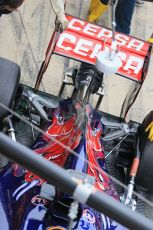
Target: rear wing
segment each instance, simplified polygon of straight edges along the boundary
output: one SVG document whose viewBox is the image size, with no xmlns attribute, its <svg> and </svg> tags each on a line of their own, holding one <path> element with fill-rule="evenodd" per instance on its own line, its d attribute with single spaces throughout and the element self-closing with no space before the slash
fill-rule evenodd
<svg viewBox="0 0 153 230">
<path fill-rule="evenodd" d="M 46 53 L 46 57 L 41 66 L 36 82 L 35 89 L 39 88 L 44 72 L 45 72 L 50 61 L 51 56 L 54 54 L 62 56 L 82 62 L 90 63 L 94 65 L 96 61 L 96 57 L 99 51 L 104 50 L 106 47 L 110 49 L 112 41 L 112 32 L 110 29 L 96 25 L 72 16 L 70 15 L 66 15 L 69 23 L 65 31 L 60 34 L 54 31 L 48 46 Z M 118 44 L 118 51 L 122 61 L 122 65 L 116 74 L 129 79 L 137 82 L 142 83 L 146 75 L 148 70 L 148 66 L 151 53 L 152 46 L 149 42 L 141 40 L 131 36 L 116 32 L 115 34 L 115 38 Z"/>
</svg>

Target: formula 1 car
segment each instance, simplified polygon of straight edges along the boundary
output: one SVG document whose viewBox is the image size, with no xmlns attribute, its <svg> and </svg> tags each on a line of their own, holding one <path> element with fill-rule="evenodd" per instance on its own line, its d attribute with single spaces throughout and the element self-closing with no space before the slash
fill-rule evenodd
<svg viewBox="0 0 153 230">
<path fill-rule="evenodd" d="M 133 121 L 126 123 L 125 119 L 128 111 L 134 102 L 140 90 L 146 76 L 152 47 L 150 43 L 136 38 L 115 32 L 115 38 L 118 45 L 118 55 L 122 63 L 116 70 L 116 74 L 134 82 L 134 86 L 131 92 L 129 91 L 124 101 L 119 117 L 100 111 L 99 107 L 103 98 L 103 80 L 106 72 L 112 71 L 112 66 L 103 66 L 104 72 L 98 70 L 97 57 L 99 52 L 111 50 L 111 56 L 114 51 L 112 47 L 112 31 L 106 28 L 95 25 L 69 15 L 66 16 L 69 21 L 67 29 L 60 34 L 54 32 L 49 43 L 46 53 L 46 57 L 40 69 L 34 89 L 20 83 L 20 70 L 19 65 L 0 57 L 1 80 L 0 91 L 0 117 L 1 121 L 0 152 L 8 157 L 1 156 L 0 183 L 0 197 L 1 229 L 22 229 L 26 230 L 45 229 L 88 229 L 92 230 L 109 229 L 152 229 L 152 222 L 139 214 L 130 211 L 136 209 L 137 200 L 133 192 L 138 190 L 153 192 L 153 185 L 150 181 L 153 175 L 152 166 L 152 143 L 148 141 L 145 126 Z M 57 97 L 39 90 L 45 72 L 53 54 L 64 56 L 81 62 L 81 66 L 69 69 L 66 73 Z M 118 191 L 110 172 L 112 166 L 116 174 L 127 187 Z M 63 94 L 65 87 L 70 85 L 73 87 L 72 95 L 65 99 Z M 98 99 L 94 109 L 90 104 L 91 94 L 98 94 Z M 22 145 L 30 147 L 35 153 L 31 151 Z M 10 159 L 18 162 L 14 164 Z M 103 197 L 105 193 L 110 196 Z M 129 208 L 124 207 L 120 202 Z M 73 189 L 69 186 L 73 184 Z M 51 171 L 53 167 L 55 171 Z"/>
</svg>

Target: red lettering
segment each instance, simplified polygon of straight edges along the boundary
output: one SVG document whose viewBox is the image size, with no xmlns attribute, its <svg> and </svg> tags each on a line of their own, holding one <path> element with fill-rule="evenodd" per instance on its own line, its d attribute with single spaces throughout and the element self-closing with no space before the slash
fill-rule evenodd
<svg viewBox="0 0 153 230">
<path fill-rule="evenodd" d="M 58 41 L 57 46 L 62 49 L 66 51 L 70 51 L 72 49 L 70 45 L 70 44 L 74 44 L 76 40 L 75 36 L 72 35 L 67 33 L 63 33 L 63 35 L 62 33 Z"/>
<path fill-rule="evenodd" d="M 55 48 L 55 52 L 77 60 L 84 61 L 90 63 L 95 64 L 97 54 L 102 50 L 108 47 L 110 49 L 112 46 L 112 31 L 106 28 L 101 27 L 73 17 L 68 15 L 69 23 L 68 28 L 61 34 L 59 38 Z M 139 80 L 141 75 L 141 71 L 143 67 L 144 59 L 147 54 L 149 46 L 149 43 L 137 39 L 130 36 L 124 35 L 125 34 L 116 33 L 115 36 L 119 48 L 118 53 L 122 61 L 122 66 L 119 70 L 120 74 Z"/>
<path fill-rule="evenodd" d="M 85 34 L 90 35 L 95 37 L 97 32 L 99 31 L 99 26 L 98 26 L 88 23 L 85 27 L 83 31 Z"/>
<path fill-rule="evenodd" d="M 81 20 L 74 18 L 69 22 L 68 27 L 68 28 L 76 31 L 80 31 L 82 29 L 85 24 L 85 22 Z"/>
<path fill-rule="evenodd" d="M 127 62 L 126 63 L 125 67 L 124 65 L 124 70 L 128 71 L 129 73 L 133 72 L 134 74 L 138 74 L 142 68 L 143 66 L 144 61 L 143 60 L 139 58 L 134 56 L 130 56 Z"/>
<path fill-rule="evenodd" d="M 112 31 L 105 28 L 102 28 L 97 36 L 97 38 L 101 38 L 99 39 L 104 38 L 112 38 Z"/>
<path fill-rule="evenodd" d="M 80 38 L 74 50 L 75 51 L 73 52 L 81 55 L 86 56 L 89 54 L 89 50 L 90 51 L 93 44 L 93 42 L 86 40 L 81 38 L 81 40 Z"/>
<path fill-rule="evenodd" d="M 129 37 L 123 34 L 116 34 L 115 37 L 116 40 L 119 45 L 124 45 L 124 47 L 129 39 Z"/>
<path fill-rule="evenodd" d="M 132 48 L 133 47 L 136 51 L 140 51 L 143 47 L 144 46 L 144 42 L 136 39 L 132 38 L 128 45 L 127 44 L 127 48 Z"/>
</svg>

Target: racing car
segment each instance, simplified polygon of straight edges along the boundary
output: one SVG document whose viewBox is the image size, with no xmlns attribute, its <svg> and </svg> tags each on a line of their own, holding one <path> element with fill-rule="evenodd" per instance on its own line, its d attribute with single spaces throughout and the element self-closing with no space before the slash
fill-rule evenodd
<svg viewBox="0 0 153 230">
<path fill-rule="evenodd" d="M 17 64 L 0 57 L 1 80 L 0 99 L 0 117 L 1 121 L 0 152 L 8 157 L 1 156 L 0 183 L 0 194 L 1 228 L 6 229 L 28 229 L 92 229 L 152 229 L 152 222 L 130 210 L 136 210 L 137 200 L 134 196 L 134 191 L 140 190 L 152 193 L 153 185 L 150 181 L 152 177 L 152 143 L 148 141 L 146 131 L 146 120 L 141 124 L 134 121 L 126 122 L 126 116 L 137 96 L 146 77 L 151 53 L 152 45 L 148 42 L 116 32 L 115 39 L 117 46 L 117 53 L 112 44 L 112 30 L 93 24 L 67 14 L 69 23 L 67 28 L 63 33 L 54 32 L 49 43 L 46 53 L 46 57 L 41 66 L 34 88 L 20 83 L 20 68 Z M 120 116 L 115 116 L 98 110 L 104 96 L 103 90 L 104 86 L 103 81 L 106 75 L 112 68 L 103 62 L 104 58 L 100 57 L 106 54 L 111 59 L 116 53 L 120 60 L 120 66 L 116 69 L 116 74 L 120 77 L 132 81 L 134 85 L 131 92 L 129 91 L 122 106 Z M 46 69 L 51 61 L 52 55 L 62 56 L 81 62 L 80 66 L 69 69 L 66 73 L 57 97 L 39 90 Z M 116 174 L 128 187 L 119 191 L 110 172 L 112 166 Z M 73 89 L 71 96 L 67 98 L 63 97 L 64 88 L 70 85 Z M 89 104 L 93 94 L 97 94 L 98 98 L 95 109 Z M 101 205 L 100 193 L 110 195 L 103 198 L 107 203 Z M 70 182 L 75 183 L 76 187 L 71 194 Z M 62 176 L 59 181 L 57 171 Z M 57 172 L 50 172 L 53 167 Z M 123 208 L 120 202 L 128 207 Z M 66 178 L 69 183 L 64 184 Z M 15 164 L 11 159 L 18 161 Z M 100 52 L 99 60 L 97 58 Z M 113 206 L 111 211 L 111 202 Z"/>
</svg>

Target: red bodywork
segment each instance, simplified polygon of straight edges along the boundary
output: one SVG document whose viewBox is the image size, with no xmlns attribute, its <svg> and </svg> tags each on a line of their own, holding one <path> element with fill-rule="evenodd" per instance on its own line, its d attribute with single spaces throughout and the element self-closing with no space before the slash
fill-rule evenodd
<svg viewBox="0 0 153 230">
<path fill-rule="evenodd" d="M 99 164 L 98 159 L 104 160 L 104 150 L 100 140 L 100 137 L 103 131 L 102 127 L 94 129 L 93 128 L 90 122 L 89 113 L 89 106 L 86 105 L 87 122 L 83 131 L 78 125 L 76 121 L 78 119 L 77 115 L 79 114 L 79 107 L 77 103 L 75 106 L 77 113 L 74 114 L 67 120 L 58 107 L 53 116 L 53 120 L 46 131 L 47 136 L 43 135 L 41 138 L 45 144 L 39 148 L 34 148 L 37 153 L 63 167 L 70 153 L 65 147 L 65 146 L 69 148 L 73 151 L 79 144 L 85 129 L 86 152 L 88 163 L 87 173 L 90 175 L 95 177 L 96 181 L 95 186 L 101 190 L 109 190 L 112 182 L 105 172 Z M 99 51 L 106 49 L 111 49 L 112 39 L 112 32 L 111 30 L 68 15 L 67 16 L 69 23 L 65 31 L 63 31 L 59 36 L 55 31 L 52 37 L 46 52 L 46 57 L 39 72 L 36 84 L 34 89 L 39 89 L 39 88 L 43 75 L 47 68 L 50 61 L 51 56 L 55 54 L 95 65 L 96 57 Z M 118 44 L 118 49 L 122 62 L 122 67 L 118 70 L 117 74 L 142 84 L 147 73 L 150 54 L 151 54 L 151 47 L 150 43 L 127 35 L 116 32 L 115 37 Z M 26 180 L 30 181 L 37 178 L 37 176 L 33 175 L 29 172 L 26 175 Z"/>
<path fill-rule="evenodd" d="M 58 54 L 74 59 L 84 62 L 95 64 L 96 60 L 96 56 L 98 52 L 105 49 L 106 47 L 110 49 L 112 41 L 112 31 L 104 27 L 99 26 L 68 15 L 67 18 L 69 21 L 68 27 L 59 37 L 55 47 L 54 53 Z M 122 67 L 118 70 L 118 74 L 129 78 L 136 81 L 141 81 L 142 72 L 145 63 L 145 59 L 148 54 L 150 43 L 127 35 L 115 32 L 115 37 L 118 44 L 118 49 L 122 62 Z"/>
<path fill-rule="evenodd" d="M 109 177 L 108 178 L 105 162 L 104 147 L 100 139 L 103 132 L 102 124 L 99 120 L 97 125 L 94 127 L 91 122 L 89 114 L 91 114 L 92 110 L 90 106 L 86 105 L 86 113 L 87 122 L 82 130 L 81 126 L 83 121 L 84 123 L 85 116 L 81 119 L 77 117 L 80 116 L 81 106 L 76 102 L 75 106 L 77 113 L 72 115 L 69 119 L 65 119 L 67 115 L 63 113 L 62 109 L 56 109 L 53 115 L 53 121 L 49 126 L 46 131 L 46 135 L 42 135 L 39 139 L 34 146 L 34 151 L 49 160 L 57 164 L 62 167 L 64 167 L 65 163 L 69 156 L 69 154 L 73 154 L 68 149 L 72 150 L 72 151 L 76 149 L 80 142 L 84 136 L 85 142 L 85 148 L 84 152 L 88 161 L 86 173 L 91 176 L 95 177 L 95 187 L 101 191 L 105 191 L 113 196 L 113 197 L 118 198 L 114 187 Z M 40 179 L 40 184 L 44 182 L 41 178 L 27 171 L 25 178 L 26 181 L 30 182 L 35 179 Z M 39 146 L 39 143 L 41 143 L 44 142 L 43 146 L 35 148 L 35 146 Z M 103 161 L 103 167 L 99 164 L 98 160 Z M 79 152 L 74 154 L 78 154 L 78 158 L 80 157 Z"/>
<path fill-rule="evenodd" d="M 46 53 L 46 57 L 42 64 L 36 80 L 35 89 L 39 89 L 43 76 L 47 68 L 51 58 L 53 54 L 56 54 L 83 62 L 94 64 L 96 60 L 96 56 L 99 51 L 106 49 L 111 49 L 112 41 L 112 32 L 110 29 L 96 25 L 72 16 L 70 15 L 66 15 L 69 23 L 65 31 L 64 31 L 59 35 L 58 33 L 54 32 L 49 43 Z M 116 32 L 115 34 L 115 38 L 118 44 L 119 55 L 122 61 L 122 65 L 116 74 L 127 78 L 140 83 L 143 83 L 148 70 L 148 66 L 151 53 L 152 46 L 149 42 L 142 40 L 136 38 L 131 36 Z"/>
</svg>

